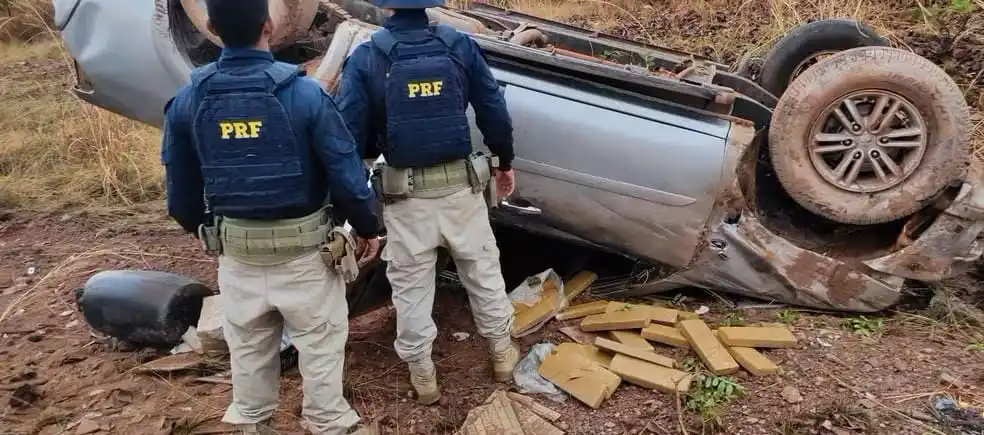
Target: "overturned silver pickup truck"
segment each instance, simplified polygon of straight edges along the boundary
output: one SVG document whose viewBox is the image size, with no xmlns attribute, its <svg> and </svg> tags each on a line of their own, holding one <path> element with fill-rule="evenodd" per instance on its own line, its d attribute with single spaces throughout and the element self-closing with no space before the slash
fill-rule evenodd
<svg viewBox="0 0 984 435">
<path fill-rule="evenodd" d="M 906 280 L 937 281 L 961 272 L 984 252 L 979 236 L 984 228 L 983 171 L 969 156 L 969 110 L 955 82 L 929 60 L 891 46 L 864 24 L 843 20 L 819 20 L 790 31 L 764 58 L 731 67 L 691 54 L 635 42 L 477 3 L 467 9 L 430 9 L 431 20 L 470 33 L 484 50 L 505 95 L 515 126 L 517 186 L 515 194 L 492 211 L 509 288 L 526 276 L 550 267 L 568 276 L 585 266 L 601 276 L 592 291 L 612 297 L 645 296 L 691 285 L 807 307 L 861 312 L 881 310 L 897 302 Z M 76 95 L 92 104 L 159 127 L 165 101 L 187 82 L 191 69 L 217 59 L 220 41 L 206 31 L 204 9 L 195 0 L 56 0 L 56 23 L 77 66 Z M 300 64 L 331 93 L 345 57 L 386 19 L 387 13 L 362 0 L 271 0 L 271 11 L 278 28 L 272 45 L 278 59 Z M 390 290 L 378 260 L 348 290 L 353 317 L 387 301 Z M 483 150 L 481 137 L 473 123 L 475 147 Z M 440 268 L 454 269 L 446 258 Z"/>
</svg>

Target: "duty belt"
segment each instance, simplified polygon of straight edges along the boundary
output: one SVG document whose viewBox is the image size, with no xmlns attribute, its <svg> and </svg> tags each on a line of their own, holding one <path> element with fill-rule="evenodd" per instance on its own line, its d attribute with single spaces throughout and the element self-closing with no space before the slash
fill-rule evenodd
<svg viewBox="0 0 984 435">
<path fill-rule="evenodd" d="M 376 185 L 377 194 L 389 203 L 408 198 L 436 198 L 448 196 L 470 186 L 475 193 L 485 191 L 491 184 L 493 163 L 494 159 L 479 153 L 474 153 L 468 158 L 423 168 L 396 168 L 384 165 L 376 169 L 373 180 Z"/>
<path fill-rule="evenodd" d="M 325 208 L 306 216 L 294 219 L 262 220 L 217 217 L 214 225 L 202 228 L 200 236 L 207 250 L 237 257 L 285 257 L 294 256 L 319 249 L 329 242 L 331 229 L 331 217 Z"/>
</svg>

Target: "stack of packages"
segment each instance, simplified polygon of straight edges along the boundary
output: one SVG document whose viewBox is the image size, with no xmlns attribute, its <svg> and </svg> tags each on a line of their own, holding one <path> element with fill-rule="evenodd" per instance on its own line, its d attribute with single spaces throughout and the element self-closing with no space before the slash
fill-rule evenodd
<svg viewBox="0 0 984 435">
<path fill-rule="evenodd" d="M 779 368 L 755 348 L 792 348 L 798 341 L 786 327 L 779 325 L 740 327 L 721 327 L 713 330 L 696 314 L 652 305 L 605 301 L 601 300 L 572 306 L 557 313 L 554 317 L 558 321 L 580 320 L 578 327 L 560 329 L 576 341 L 558 345 L 544 358 L 538 369 L 541 376 L 592 408 L 597 408 L 617 390 L 622 381 L 669 394 L 683 394 L 689 391 L 694 375 L 683 370 L 674 359 L 659 353 L 652 343 L 694 351 L 710 372 L 716 375 L 731 375 L 743 368 L 755 376 L 764 376 L 777 373 Z M 594 273 L 584 272 L 562 286 L 565 295 L 580 293 L 594 281 Z"/>
</svg>

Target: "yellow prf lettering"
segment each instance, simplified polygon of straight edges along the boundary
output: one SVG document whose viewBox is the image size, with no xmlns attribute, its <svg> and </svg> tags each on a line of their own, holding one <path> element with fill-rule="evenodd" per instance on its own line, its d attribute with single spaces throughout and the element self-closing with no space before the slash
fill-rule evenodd
<svg viewBox="0 0 984 435">
<path fill-rule="evenodd" d="M 407 84 L 409 98 L 416 98 L 418 95 L 422 97 L 428 97 L 440 95 L 441 90 L 443 86 L 443 81 L 439 80 L 410 83 Z"/>
<path fill-rule="evenodd" d="M 229 122 L 220 122 L 219 125 L 222 139 L 229 139 L 231 134 L 234 129 L 233 124 Z"/>
<path fill-rule="evenodd" d="M 234 123 L 236 139 L 242 139 L 248 137 L 248 125 L 242 121 Z"/>
<path fill-rule="evenodd" d="M 260 121 L 251 121 L 247 124 L 249 125 L 250 133 L 250 137 L 253 138 L 258 138 L 259 136 L 260 129 L 262 126 L 262 122 Z"/>
<path fill-rule="evenodd" d="M 220 121 L 219 123 L 220 135 L 222 139 L 230 139 L 233 134 L 236 139 L 256 138 L 260 137 L 262 126 L 262 121 Z"/>
<path fill-rule="evenodd" d="M 420 85 L 417 83 L 409 83 L 408 86 L 408 94 L 409 98 L 415 98 L 420 91 Z"/>
</svg>

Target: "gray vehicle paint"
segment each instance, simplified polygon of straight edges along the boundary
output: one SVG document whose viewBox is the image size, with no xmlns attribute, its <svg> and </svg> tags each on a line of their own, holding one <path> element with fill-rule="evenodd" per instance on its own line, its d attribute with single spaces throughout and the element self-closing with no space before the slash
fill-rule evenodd
<svg viewBox="0 0 984 435">
<path fill-rule="evenodd" d="M 515 123 L 517 188 L 514 199 L 529 205 L 521 209 L 506 205 L 494 211 L 499 221 L 618 253 L 668 270 L 666 274 L 641 276 L 609 295 L 644 296 L 684 286 L 698 286 L 804 306 L 852 311 L 876 311 L 896 303 L 904 279 L 941 279 L 955 274 L 980 257 L 983 249 L 978 239 L 984 217 L 984 196 L 980 188 L 981 173 L 976 167 L 956 199 L 919 239 L 905 247 L 862 262 L 825 256 L 799 246 L 765 225 L 748 190 L 760 144 L 753 128 L 745 122 L 622 93 L 614 94 L 601 89 L 587 90 L 563 80 L 546 79 L 498 67 L 493 72 L 501 82 Z M 111 0 L 57 0 L 56 17 L 71 15 L 61 34 L 88 81 L 75 92 L 87 102 L 160 128 L 164 104 L 187 79 L 193 65 L 174 43 L 166 2 Z M 913 268 L 912 264 L 928 258 L 933 263 Z M 478 145 L 481 136 L 473 124 L 473 137 Z"/>
</svg>

